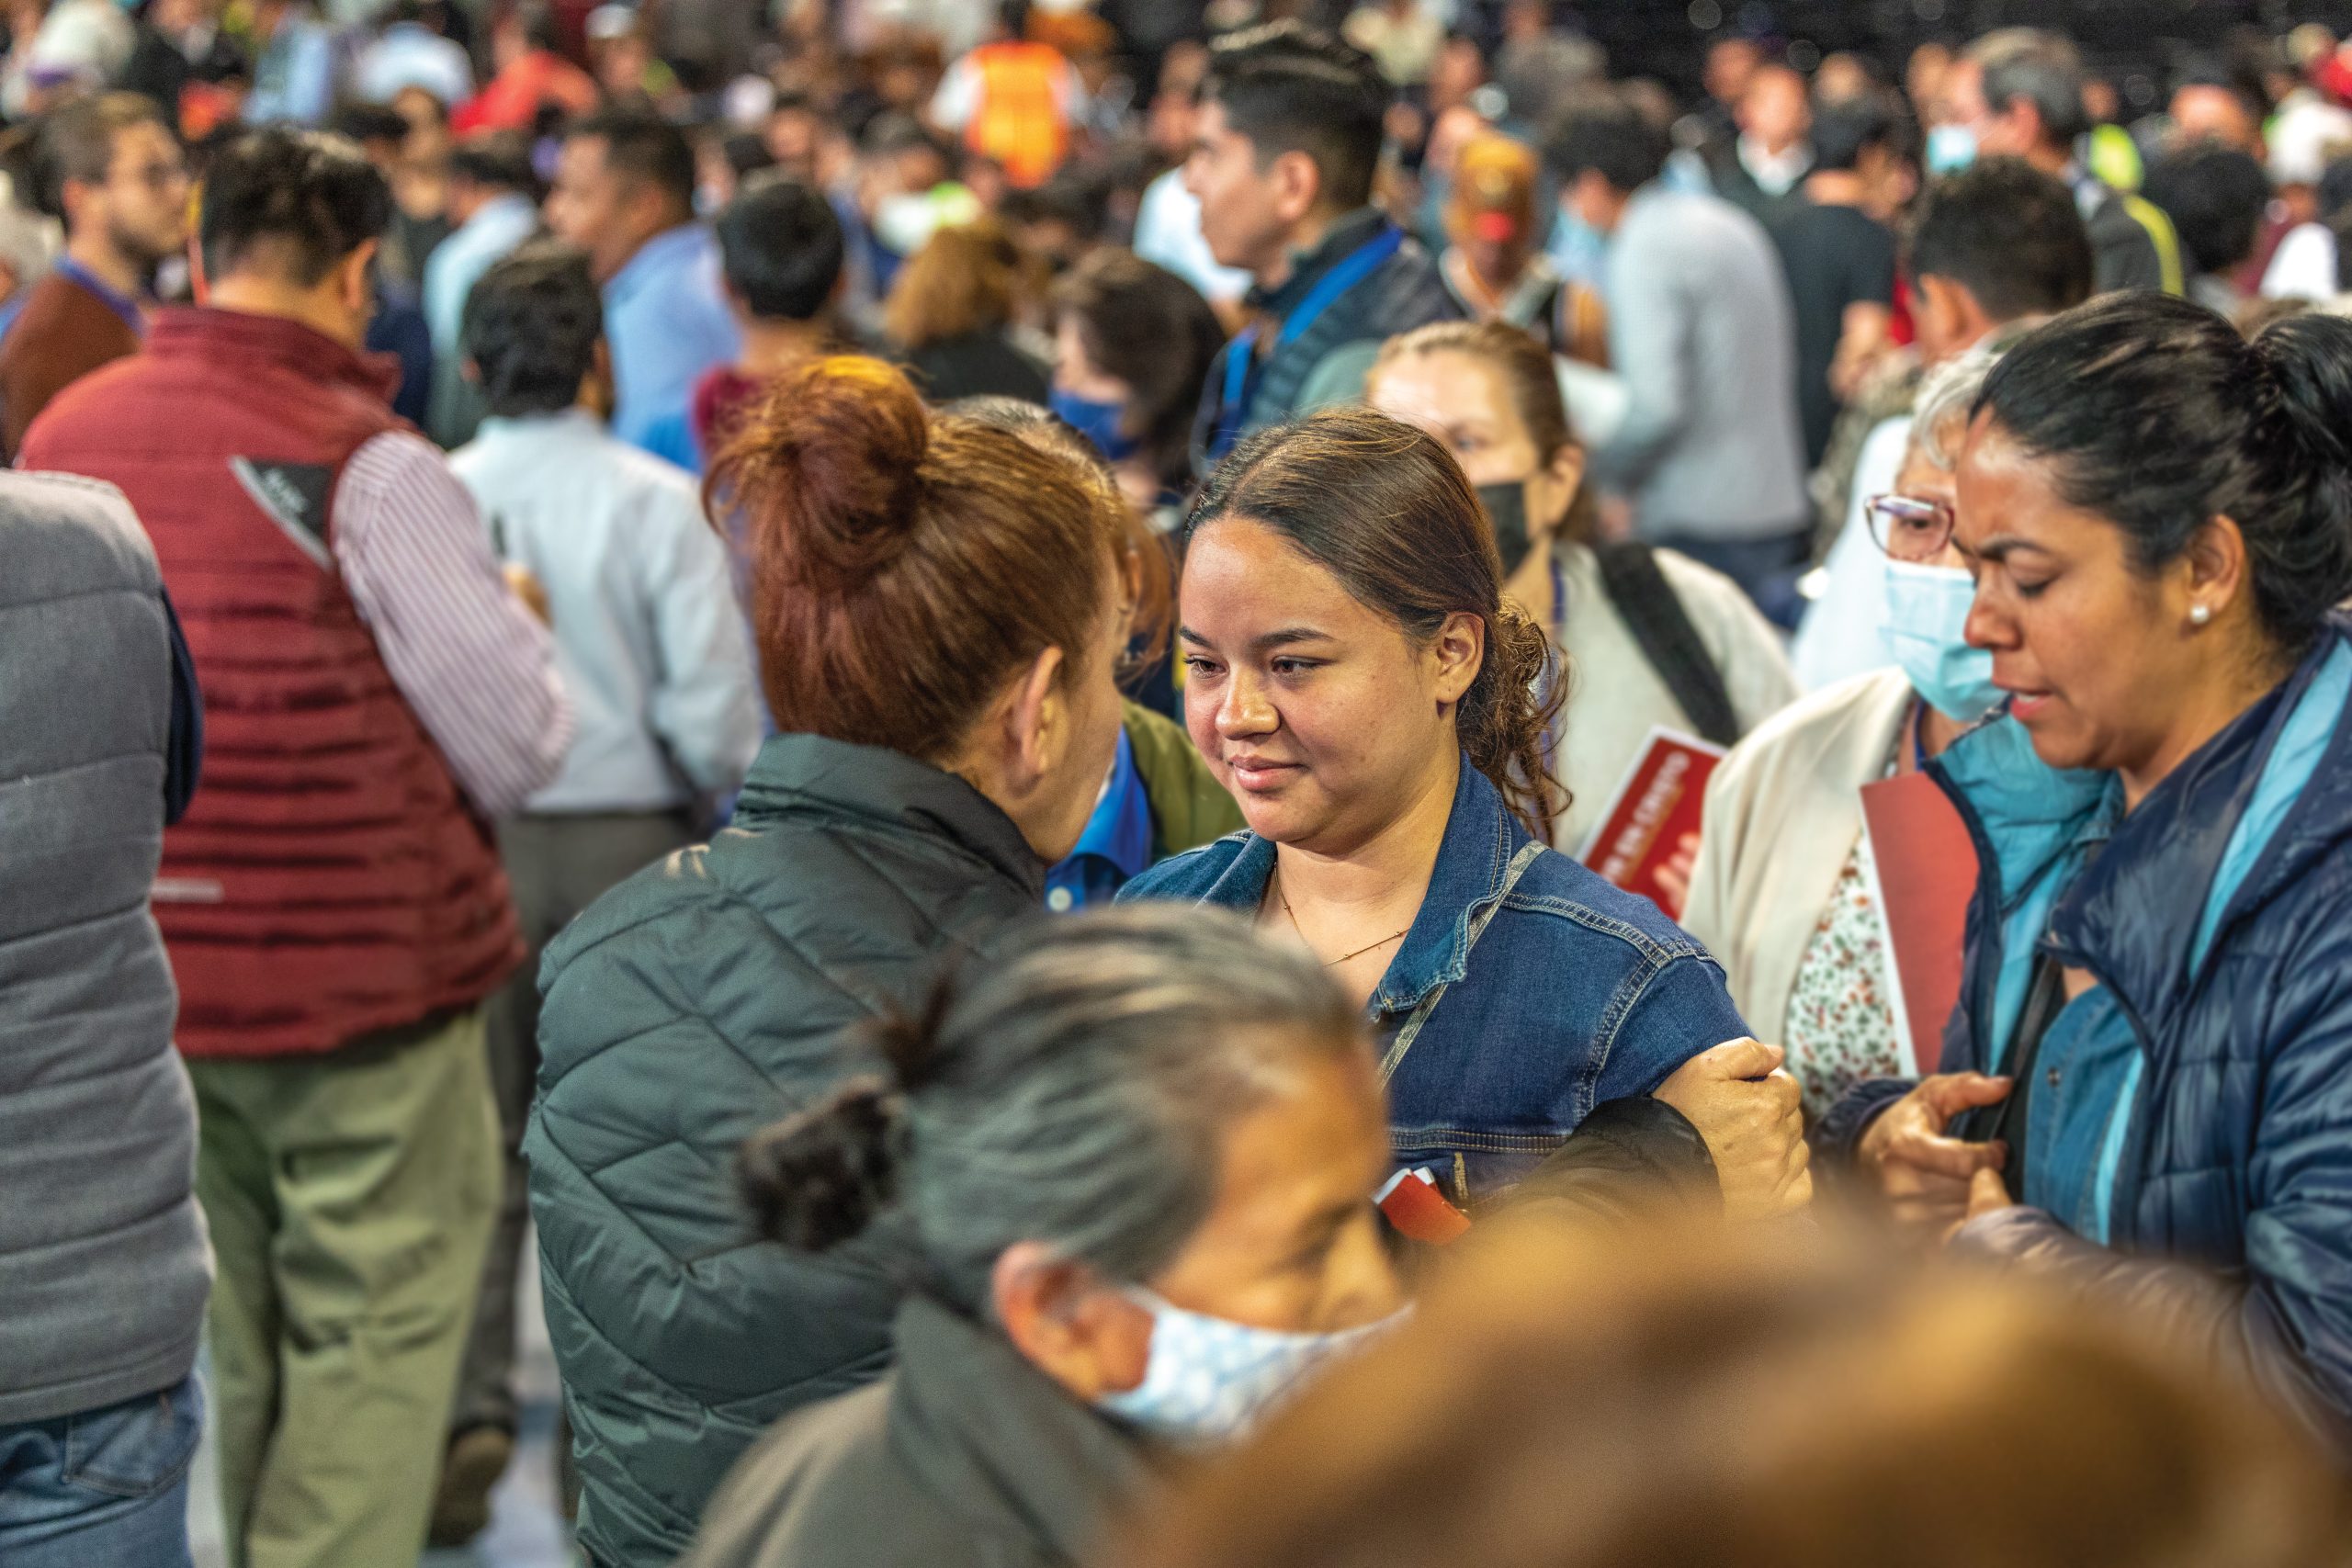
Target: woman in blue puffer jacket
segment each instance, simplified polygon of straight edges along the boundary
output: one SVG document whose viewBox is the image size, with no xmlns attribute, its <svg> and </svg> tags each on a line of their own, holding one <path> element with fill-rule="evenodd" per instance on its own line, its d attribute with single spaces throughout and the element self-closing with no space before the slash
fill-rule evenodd
<svg viewBox="0 0 2352 1568">
<path fill-rule="evenodd" d="M 2192 1336 L 2352 1452 L 2352 626 L 2335 612 L 2352 584 L 2352 321 L 2309 315 L 2277 324 L 2250 343 L 2201 306 L 2134 293 L 2062 315 L 2017 345 L 1986 382 L 1961 458 L 1955 536 L 1977 579 L 1965 634 L 2007 707 L 1930 765 L 1970 823 L 1981 858 L 1962 990 L 1936 1077 L 1860 1086 L 1838 1104 L 1815 1138 L 1825 1155 L 1849 1158 L 1905 1222 L 1951 1235 L 1955 1247 L 2168 1306 Z"/>
</svg>

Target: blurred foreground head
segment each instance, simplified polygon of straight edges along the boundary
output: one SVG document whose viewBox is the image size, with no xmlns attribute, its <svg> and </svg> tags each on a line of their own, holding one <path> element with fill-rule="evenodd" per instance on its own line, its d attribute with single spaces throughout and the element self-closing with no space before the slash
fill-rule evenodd
<svg viewBox="0 0 2352 1568">
<path fill-rule="evenodd" d="M 1102 1560 L 1129 1568 L 1376 1568 L 1451 1562 L 1496 1568 L 1640 1568 L 1735 1563 L 1755 1568 L 2152 1568 L 2207 1564 L 2265 1568 L 2345 1562 L 2352 1540 L 2341 1483 L 2270 1411 L 2124 1312 L 2051 1294 L 2007 1278 L 1890 1267 L 1834 1247 L 1795 1258 L 1787 1235 L 1568 1238 L 1526 1227 L 1488 1242 L 1425 1299 L 1413 1323 L 1312 1390 L 1245 1449 L 1191 1477 Z"/>
</svg>

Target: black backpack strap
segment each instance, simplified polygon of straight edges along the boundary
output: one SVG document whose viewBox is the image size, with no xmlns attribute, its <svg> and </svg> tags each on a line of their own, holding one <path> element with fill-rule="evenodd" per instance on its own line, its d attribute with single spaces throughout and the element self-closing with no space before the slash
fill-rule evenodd
<svg viewBox="0 0 2352 1568">
<path fill-rule="evenodd" d="M 1594 548 L 1603 586 L 1642 650 L 1702 739 L 1724 747 L 1736 742 L 1742 732 L 1723 679 L 1679 597 L 1665 578 L 1650 546 L 1629 540 L 1597 545 Z"/>
</svg>

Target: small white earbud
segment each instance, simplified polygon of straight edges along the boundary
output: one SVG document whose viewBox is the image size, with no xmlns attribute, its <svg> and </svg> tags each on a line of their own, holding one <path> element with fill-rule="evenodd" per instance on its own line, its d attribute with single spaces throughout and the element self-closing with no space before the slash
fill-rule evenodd
<svg viewBox="0 0 2352 1568">
<path fill-rule="evenodd" d="M 2188 617 L 2192 625 L 2201 626 L 2208 624 L 2211 617 L 2211 609 L 2204 604 L 2200 603 L 2192 605 L 2188 613 Z"/>
</svg>

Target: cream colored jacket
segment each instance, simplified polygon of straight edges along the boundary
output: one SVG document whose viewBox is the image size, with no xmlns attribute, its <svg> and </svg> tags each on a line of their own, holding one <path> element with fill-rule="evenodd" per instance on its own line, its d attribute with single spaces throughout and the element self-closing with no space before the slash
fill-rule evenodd
<svg viewBox="0 0 2352 1568">
<path fill-rule="evenodd" d="M 1751 733 L 1726 758 L 1711 778 L 1690 899 L 1679 923 L 1712 951 L 1726 971 L 1731 995 L 1758 1040 L 1783 1042 L 1789 1004 L 1799 964 L 1862 829 L 1860 787 L 1883 776 L 1915 698 L 1907 677 L 1892 668 L 1855 677 L 1804 698 Z"/>
</svg>

